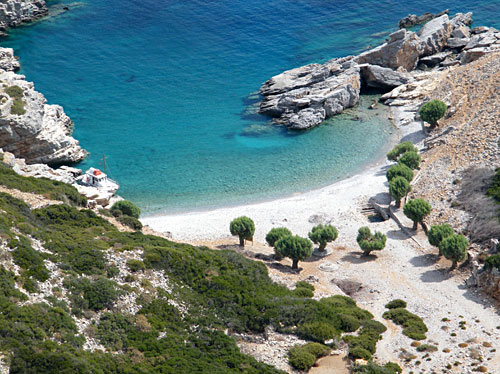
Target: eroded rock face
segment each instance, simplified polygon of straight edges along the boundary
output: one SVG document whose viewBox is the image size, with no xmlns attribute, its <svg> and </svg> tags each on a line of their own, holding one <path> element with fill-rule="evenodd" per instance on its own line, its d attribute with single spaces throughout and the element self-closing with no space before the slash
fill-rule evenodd
<svg viewBox="0 0 500 374">
<path fill-rule="evenodd" d="M 26 22 L 30 22 L 48 14 L 48 9 L 44 0 L 2 0 L 0 3 L 0 30 L 5 30 L 11 27 L 14 27 Z"/>
<path fill-rule="evenodd" d="M 38 163 L 57 164 L 81 161 L 86 155 L 86 151 L 80 147 L 78 141 L 71 136 L 73 125 L 72 121 L 64 112 L 62 107 L 57 105 L 48 105 L 44 96 L 35 90 L 33 83 L 26 81 L 24 76 L 16 74 L 11 70 L 19 66 L 17 61 L 13 56 L 12 49 L 0 48 L 0 73 L 0 78 L 4 86 L 0 87 L 0 147 L 20 158 L 24 158 L 27 163 Z M 25 113 L 19 114 L 12 114 L 15 100 L 23 100 Z M 16 99 L 8 93 L 9 87 L 17 86 L 22 89 L 22 97 Z"/>
<path fill-rule="evenodd" d="M 276 123 L 283 124 L 294 129 L 307 129 L 317 125 L 330 116 L 340 113 L 346 108 L 354 106 L 359 100 L 360 83 L 359 68 L 350 58 L 332 60 L 324 64 L 311 64 L 279 74 L 263 84 L 260 91 L 264 98 L 260 107 L 260 113 L 273 117 Z"/>
<path fill-rule="evenodd" d="M 402 29 L 395 32 L 390 35 L 390 40 L 378 47 L 363 53 L 355 58 L 355 61 L 361 64 L 365 64 L 377 65 L 393 69 L 403 68 L 408 71 L 413 70 L 417 65 L 418 59 L 423 52 L 423 47 L 420 38 L 413 32 Z"/>
<path fill-rule="evenodd" d="M 429 21 L 444 14 L 448 14 L 449 10 L 447 9 L 437 14 L 429 13 L 425 13 L 421 15 L 419 15 L 411 14 L 404 18 L 399 21 L 399 27 L 402 28 L 410 28 L 416 25 L 419 25 Z"/>
<path fill-rule="evenodd" d="M 426 23 L 419 32 L 418 35 L 422 42 L 423 48 L 423 55 L 428 56 L 442 51 L 446 44 L 453 30 L 453 25 L 450 21 L 447 14 L 445 14 Z"/>
</svg>

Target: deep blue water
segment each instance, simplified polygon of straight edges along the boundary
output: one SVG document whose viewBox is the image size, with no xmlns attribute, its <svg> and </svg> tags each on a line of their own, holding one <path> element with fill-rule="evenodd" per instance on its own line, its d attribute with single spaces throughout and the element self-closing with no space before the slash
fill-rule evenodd
<svg viewBox="0 0 500 374">
<path fill-rule="evenodd" d="M 257 91 L 262 82 L 286 69 L 359 52 L 382 41 L 388 32 L 395 30 L 398 20 L 409 13 L 435 12 L 449 7 L 452 12 L 474 10 L 476 23 L 500 27 L 500 1 L 384 0 L 339 1 L 335 0 L 229 0 L 208 1 L 191 0 L 88 0 L 61 15 L 14 31 L 2 45 L 13 47 L 21 59 L 22 71 L 52 103 L 61 104 L 75 123 L 75 136 L 92 155 L 79 167 L 98 166 L 102 153 L 106 153 L 111 176 L 121 182 L 120 194 L 138 203 L 146 213 L 168 212 L 197 209 L 264 199 L 317 187 L 354 173 L 383 154 L 392 128 L 382 116 L 365 110 L 371 99 L 367 97 L 359 110 L 340 116 L 313 130 L 302 134 L 289 133 L 281 128 L 270 126 L 268 119 L 255 114 L 251 109 L 256 100 L 248 95 Z M 260 124 L 259 132 L 248 136 L 248 127 Z"/>
</svg>

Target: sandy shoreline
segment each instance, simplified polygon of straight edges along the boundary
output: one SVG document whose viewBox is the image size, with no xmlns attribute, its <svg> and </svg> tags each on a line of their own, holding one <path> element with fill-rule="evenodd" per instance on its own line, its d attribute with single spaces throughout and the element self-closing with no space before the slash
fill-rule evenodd
<svg viewBox="0 0 500 374">
<path fill-rule="evenodd" d="M 167 233 L 174 239 L 193 243 L 230 237 L 229 230 L 229 223 L 232 219 L 242 215 L 250 216 L 256 224 L 256 232 L 254 237 L 256 241 L 263 242 L 266 234 L 271 228 L 283 226 L 304 237 L 315 224 L 330 222 L 337 226 L 341 234 L 345 225 L 352 226 L 349 217 L 359 212 L 367 203 L 370 197 L 375 197 L 383 202 L 388 200 L 385 172 L 390 163 L 382 159 L 378 163 L 347 179 L 342 180 L 322 188 L 270 201 L 239 206 L 222 208 L 206 211 L 145 217 L 141 219 L 142 223 L 149 226 L 156 231 Z M 402 127 L 399 120 L 401 109 L 393 108 L 392 115 L 399 134 L 398 139 L 418 141 L 423 138 L 420 123 L 416 121 Z"/>
</svg>

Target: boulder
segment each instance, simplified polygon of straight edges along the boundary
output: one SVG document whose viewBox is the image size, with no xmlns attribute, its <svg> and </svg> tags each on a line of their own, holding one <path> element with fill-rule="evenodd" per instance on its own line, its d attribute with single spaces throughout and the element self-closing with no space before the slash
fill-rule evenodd
<svg viewBox="0 0 500 374">
<path fill-rule="evenodd" d="M 430 56 L 422 57 L 419 61 L 427 66 L 432 67 L 438 65 L 443 61 L 449 56 L 453 53 L 450 52 L 441 52 Z"/>
<path fill-rule="evenodd" d="M 408 71 L 413 70 L 417 65 L 418 59 L 423 51 L 423 47 L 420 38 L 413 32 L 402 29 L 390 35 L 390 40 L 382 45 L 371 50 L 365 52 L 353 59 L 360 64 L 366 64 L 377 65 L 393 69 L 403 68 Z"/>
<path fill-rule="evenodd" d="M 20 68 L 20 64 L 18 60 L 14 57 L 14 52 L 12 48 L 0 48 L 0 69 L 4 70 L 5 71 L 15 71 L 19 69 Z"/>
<path fill-rule="evenodd" d="M 448 17 L 448 15 L 443 15 L 430 21 L 422 27 L 418 34 L 422 43 L 423 49 L 423 55 L 426 56 L 434 54 L 442 51 L 445 46 L 450 35 L 453 30 L 453 26 Z"/>
<path fill-rule="evenodd" d="M 475 27 L 471 29 L 471 34 L 475 35 L 484 33 L 489 31 L 490 29 L 489 27 L 481 26 L 477 27 Z"/>
<path fill-rule="evenodd" d="M 264 98 L 260 106 L 260 113 L 276 118 L 274 122 L 296 129 L 304 129 L 316 126 L 326 118 L 342 112 L 346 108 L 354 106 L 359 101 L 360 81 L 360 74 L 358 65 L 352 62 L 352 58 L 333 59 L 323 65 L 317 64 L 308 65 L 302 68 L 290 70 L 272 78 L 263 84 L 260 91 Z"/>
<path fill-rule="evenodd" d="M 463 52 L 462 53 L 460 57 L 460 61 L 461 65 L 469 63 L 476 60 L 485 55 L 488 51 L 487 49 L 483 47 L 479 47 L 479 48 L 470 49 Z"/>
<path fill-rule="evenodd" d="M 460 26 L 469 26 L 473 23 L 472 12 L 467 12 L 469 13 L 458 13 L 452 18 L 451 22 L 454 28 L 456 28 Z"/>
<path fill-rule="evenodd" d="M 400 72 L 390 69 L 375 65 L 363 64 L 365 65 L 360 65 L 361 73 L 362 78 L 365 85 L 369 87 L 377 88 L 385 90 L 390 90 L 396 87 L 410 82 L 412 77 L 407 73 Z"/>
<path fill-rule="evenodd" d="M 315 108 L 307 108 L 300 111 L 294 114 L 289 118 L 287 126 L 292 129 L 302 130 L 314 127 L 318 125 L 325 120 L 326 116 L 326 110 L 320 107 Z"/>
<path fill-rule="evenodd" d="M 451 37 L 453 38 L 457 38 L 461 39 L 465 38 L 469 38 L 470 34 L 470 30 L 467 26 L 461 25 L 457 26 L 459 27 L 454 28 L 452 32 L 451 33 Z"/>
<path fill-rule="evenodd" d="M 488 32 L 473 36 L 469 42 L 464 48 L 466 50 L 484 47 L 487 47 L 491 45 L 496 43 L 498 39 L 495 33 L 491 31 L 488 31 Z"/>
<path fill-rule="evenodd" d="M 461 49 L 465 47 L 470 41 L 470 39 L 466 38 L 462 39 L 456 38 L 449 38 L 447 42 L 447 47 L 453 49 Z"/>
</svg>

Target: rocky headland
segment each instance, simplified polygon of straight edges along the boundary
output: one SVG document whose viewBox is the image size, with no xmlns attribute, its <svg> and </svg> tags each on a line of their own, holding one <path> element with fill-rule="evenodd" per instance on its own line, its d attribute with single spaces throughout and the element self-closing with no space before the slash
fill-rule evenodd
<svg viewBox="0 0 500 374">
<path fill-rule="evenodd" d="M 14 73 L 20 66 L 18 60 L 14 57 L 12 48 L 0 48 L 0 81 L 2 85 L 0 89 L 0 148 L 17 156 L 25 159 L 27 163 L 36 163 L 57 164 L 78 162 L 84 159 L 87 152 L 81 148 L 78 141 L 72 137 L 73 123 L 60 105 L 48 105 L 44 96 L 35 90 L 33 83 L 26 81 L 25 76 Z"/>
<path fill-rule="evenodd" d="M 441 70 L 451 66 L 467 64 L 486 54 L 500 50 L 500 32 L 496 29 L 484 27 L 469 28 L 472 23 L 472 13 L 458 14 L 451 18 L 444 12 L 428 22 L 416 33 L 403 28 L 391 34 L 385 43 L 360 55 L 334 59 L 322 64 L 312 64 L 287 71 L 273 77 L 262 85 L 260 92 L 264 98 L 260 106 L 260 113 L 273 117 L 275 123 L 284 125 L 292 129 L 307 129 L 318 125 L 326 119 L 358 103 L 360 93 L 363 87 L 377 88 L 385 92 L 400 86 L 412 83 L 421 71 L 430 69 Z"/>
<path fill-rule="evenodd" d="M 48 9 L 44 0 L 4 0 L 0 2 L 0 30 L 6 30 L 9 28 L 18 26 L 24 23 L 31 22 L 48 14 Z"/>
</svg>

